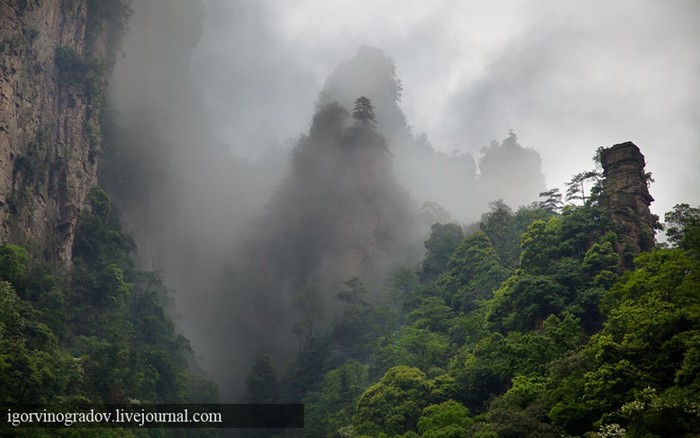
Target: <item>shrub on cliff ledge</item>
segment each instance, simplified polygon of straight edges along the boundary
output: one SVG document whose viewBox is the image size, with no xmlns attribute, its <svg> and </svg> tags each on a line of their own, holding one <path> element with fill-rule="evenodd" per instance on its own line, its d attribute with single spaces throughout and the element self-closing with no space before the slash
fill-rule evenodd
<svg viewBox="0 0 700 438">
<path fill-rule="evenodd" d="M 80 90 L 88 97 L 92 97 L 101 95 L 103 91 L 105 66 L 103 62 L 97 59 L 81 56 L 72 47 L 66 46 L 58 46 L 55 51 L 55 64 L 59 71 L 59 79 L 61 83 L 74 87 Z"/>
<path fill-rule="evenodd" d="M 27 250 L 19 246 L 11 244 L 3 244 L 0 248 L 0 279 L 15 283 L 19 281 L 24 274 L 28 265 L 29 257 Z"/>
</svg>

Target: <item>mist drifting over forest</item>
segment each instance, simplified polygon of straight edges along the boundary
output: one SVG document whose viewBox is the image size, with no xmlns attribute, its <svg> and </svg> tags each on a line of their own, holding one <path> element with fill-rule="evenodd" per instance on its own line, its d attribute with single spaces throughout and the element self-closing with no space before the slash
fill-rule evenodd
<svg viewBox="0 0 700 438">
<path fill-rule="evenodd" d="M 353 276 L 377 286 L 390 267 L 419 264 L 433 221 L 468 224 L 479 219 L 498 198 L 513 208 L 535 202 L 539 192 L 563 185 L 573 174 L 592 167 L 591 157 L 596 148 L 632 139 L 644 152 L 656 180 L 653 193 L 663 201 L 652 206 L 659 215 L 678 202 L 700 202 L 700 125 L 700 59 L 695 42 L 700 40 L 700 8 L 692 1 L 679 1 L 670 6 L 651 1 L 589 2 L 575 5 L 558 2 L 376 2 L 360 5 L 345 0 L 331 6 L 322 2 L 145 0 L 132 2 L 133 14 L 110 87 L 115 124 L 112 137 L 120 152 L 103 172 L 146 267 L 162 270 L 173 291 L 178 324 L 189 337 L 205 371 L 218 383 L 223 400 L 235 400 L 241 393 L 254 356 L 264 351 L 282 368 L 298 350 L 298 336 L 292 332 L 302 313 L 294 298 L 308 288 L 319 288 L 328 325 L 337 309 L 333 298 Z M 371 101 L 373 117 L 358 115 L 356 101 L 363 96 Z"/>
</svg>

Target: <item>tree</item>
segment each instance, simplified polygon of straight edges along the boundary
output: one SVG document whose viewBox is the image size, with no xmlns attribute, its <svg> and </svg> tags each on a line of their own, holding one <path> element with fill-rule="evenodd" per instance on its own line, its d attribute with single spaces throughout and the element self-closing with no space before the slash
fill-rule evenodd
<svg viewBox="0 0 700 438">
<path fill-rule="evenodd" d="M 469 418 L 469 410 L 461 404 L 453 400 L 449 400 L 442 403 L 429 406 L 424 409 L 421 417 L 418 423 L 418 430 L 422 437 L 443 438 L 457 438 L 467 436 L 467 431 L 473 421 Z"/>
<path fill-rule="evenodd" d="M 452 221 L 451 214 L 438 203 L 427 201 L 429 202 L 424 202 L 420 213 L 418 214 L 417 218 L 420 223 L 427 225 L 431 225 L 437 223 L 448 223 Z"/>
<path fill-rule="evenodd" d="M 421 304 L 408 314 L 408 319 L 414 327 L 421 328 L 426 328 L 432 331 L 441 332 L 446 332 L 450 325 L 451 320 L 453 316 L 450 308 L 441 297 L 427 296 L 420 299 Z"/>
<path fill-rule="evenodd" d="M 491 298 L 493 290 L 497 288 L 506 277 L 507 273 L 487 236 L 480 230 L 466 237 L 454 252 L 448 263 L 448 271 L 438 279 L 437 284 L 442 290 L 443 294 L 451 304 L 454 310 L 458 311 L 469 312 L 476 309 L 481 301 Z"/>
<path fill-rule="evenodd" d="M 604 296 L 604 308 L 608 318 L 601 332 L 592 337 L 587 348 L 595 359 L 595 369 L 585 374 L 583 399 L 592 411 L 606 422 L 615 421 L 634 432 L 633 436 L 685 436 L 690 431 L 698 431 L 698 417 L 693 410 L 700 400 L 697 395 L 700 390 L 700 370 L 697 364 L 700 348 L 700 298 L 697 293 L 698 275 L 698 263 L 680 249 L 658 249 L 638 256 L 635 260 L 636 269 L 623 276 Z"/>
<path fill-rule="evenodd" d="M 539 197 L 544 199 L 536 203 L 537 208 L 540 208 L 550 213 L 555 213 L 561 210 L 563 206 L 562 195 L 559 188 L 554 188 L 540 193 L 539 192 Z"/>
<path fill-rule="evenodd" d="M 366 342 L 374 335 L 373 330 L 376 327 L 372 324 L 375 313 L 375 307 L 367 301 L 367 291 L 360 280 L 356 276 L 345 283 L 346 288 L 336 295 L 339 300 L 344 303 L 340 317 L 335 326 L 331 334 L 332 339 L 347 352 L 352 355 L 353 352 L 358 353 L 363 347 Z"/>
<path fill-rule="evenodd" d="M 406 366 L 397 366 L 388 370 L 379 382 L 369 387 L 360 397 L 357 403 L 357 413 L 355 417 L 355 422 L 360 433 L 376 436 L 382 433 L 392 436 L 401 434 L 415 429 L 424 407 L 428 405 L 430 393 L 430 382 L 419 369 Z"/>
<path fill-rule="evenodd" d="M 417 274 L 413 269 L 406 267 L 402 267 L 389 274 L 386 293 L 386 297 L 392 302 L 399 304 L 402 309 L 406 312 L 420 304 L 420 298 L 422 290 Z"/>
<path fill-rule="evenodd" d="M 25 272 L 29 261 L 29 256 L 27 251 L 25 248 L 11 244 L 4 244 L 0 246 L 0 279 L 2 279 L 10 282 L 17 286 Z"/>
<path fill-rule="evenodd" d="M 508 388 L 514 372 L 515 353 L 511 342 L 500 333 L 494 332 L 477 342 L 476 345 L 467 347 L 456 357 L 450 361 L 450 371 L 455 376 L 459 389 L 457 399 L 472 410 L 482 410 L 484 403 L 494 395 L 503 393 Z"/>
<path fill-rule="evenodd" d="M 551 314 L 556 314 L 562 311 L 570 302 L 570 293 L 560 284 L 549 276 L 522 274 L 512 276 L 504 282 L 499 290 L 495 292 L 489 317 L 496 327 L 511 330 L 530 330 L 541 327 L 544 320 Z"/>
<path fill-rule="evenodd" d="M 681 248 L 693 252 L 697 255 L 700 255 L 700 209 L 691 207 L 689 204 L 676 204 L 671 212 L 666 213 L 664 217 L 668 227 L 666 233 L 669 241 Z"/>
<path fill-rule="evenodd" d="M 372 123 L 376 123 L 376 117 L 374 113 L 374 108 L 370 100 L 367 97 L 363 96 L 355 100 L 355 104 L 352 117 L 356 120 L 357 124 L 361 124 L 362 125 Z"/>
<path fill-rule="evenodd" d="M 563 430 L 550 425 L 547 416 L 548 407 L 546 403 L 546 397 L 548 390 L 547 379 L 539 376 L 531 376 L 516 375 L 512 380 L 511 387 L 504 395 L 491 401 L 488 410 L 482 417 L 486 422 L 477 429 L 482 433 L 489 431 L 499 437 L 515 437 L 534 436 L 541 437 L 566 435 Z"/>
<path fill-rule="evenodd" d="M 482 215 L 481 219 L 480 228 L 488 237 L 502 261 L 504 266 L 509 267 L 513 267 L 516 263 L 520 252 L 519 242 L 520 230 L 516 229 L 516 224 L 514 216 L 510 207 L 505 204 L 501 198 L 488 204 L 491 211 Z"/>
<path fill-rule="evenodd" d="M 41 314 L 34 309 L 30 303 L 21 299 L 17 294 L 10 283 L 0 280 L 0 404 L 30 403 L 47 403 L 54 402 L 82 385 L 83 375 L 73 356 L 59 346 L 57 337 L 41 320 Z"/>
<path fill-rule="evenodd" d="M 566 200 L 569 201 L 573 199 L 580 199 L 584 205 L 587 200 L 593 199 L 593 195 L 597 193 L 596 187 L 600 184 L 600 173 L 596 171 L 586 171 L 574 175 L 570 181 L 566 183 L 567 189 L 566 196 Z M 586 196 L 584 183 L 593 179 L 595 179 L 594 185 L 591 189 L 588 199 Z"/>
<path fill-rule="evenodd" d="M 338 436 L 338 430 L 351 425 L 356 401 L 366 388 L 368 384 L 368 366 L 351 359 L 339 368 L 330 371 L 325 374 L 319 391 L 313 392 L 304 400 L 306 408 L 306 415 L 305 436 Z"/>
<path fill-rule="evenodd" d="M 324 298 L 318 287 L 312 286 L 307 286 L 298 294 L 293 299 L 293 303 L 302 313 L 302 320 L 295 325 L 298 330 L 301 337 L 302 344 L 306 343 L 314 337 L 314 329 L 321 320 L 324 303 Z"/>
<path fill-rule="evenodd" d="M 440 371 L 446 364 L 450 347 L 449 340 L 446 334 L 431 331 L 425 328 L 417 328 L 413 326 L 403 326 L 400 330 L 393 334 L 385 345 L 378 345 L 372 354 L 376 370 L 372 370 L 373 372 L 385 370 L 390 367 L 400 365 L 410 365 L 433 375 Z M 381 340 L 375 344 L 382 344 Z"/>
<path fill-rule="evenodd" d="M 427 282 L 436 278 L 447 270 L 448 264 L 452 255 L 464 238 L 464 234 L 460 225 L 453 223 L 444 224 L 436 223 L 431 226 L 431 234 L 429 239 L 424 244 L 427 251 L 423 261 L 420 277 L 421 281 Z"/>
<path fill-rule="evenodd" d="M 258 354 L 246 379 L 246 395 L 249 402 L 254 403 L 273 403 L 277 401 L 278 389 L 278 385 L 275 370 L 269 357 L 263 353 Z"/>
</svg>

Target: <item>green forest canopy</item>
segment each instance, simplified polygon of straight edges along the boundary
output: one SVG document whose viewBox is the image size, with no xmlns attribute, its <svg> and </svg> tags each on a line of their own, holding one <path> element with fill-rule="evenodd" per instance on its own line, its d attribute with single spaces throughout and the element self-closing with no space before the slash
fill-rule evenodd
<svg viewBox="0 0 700 438">
<path fill-rule="evenodd" d="M 514 212 L 501 203 L 493 203 L 491 211 L 483 216 L 478 231 L 466 234 L 457 224 L 435 224 L 425 245 L 427 252 L 420 269 L 401 268 L 391 273 L 383 290 L 366 292 L 358 278 L 347 283 L 349 289 L 338 294 L 344 309 L 331 327 L 306 338 L 295 362 L 278 381 L 272 376 L 279 400 L 302 400 L 306 403 L 307 425 L 303 436 L 461 437 L 466 436 L 696 436 L 700 431 L 700 293 L 700 210 L 684 204 L 676 206 L 667 216 L 669 242 L 637 256 L 632 269 L 624 269 L 614 249 L 618 228 L 593 196 L 583 205 L 561 206 L 549 199 Z M 558 192 L 549 191 L 542 197 L 560 199 Z"/>
</svg>

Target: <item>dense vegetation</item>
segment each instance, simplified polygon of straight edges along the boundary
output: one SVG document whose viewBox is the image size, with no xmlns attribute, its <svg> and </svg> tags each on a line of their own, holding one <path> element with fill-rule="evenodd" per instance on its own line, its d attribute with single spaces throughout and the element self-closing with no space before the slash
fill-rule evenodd
<svg viewBox="0 0 700 438">
<path fill-rule="evenodd" d="M 302 402 L 306 405 L 306 428 L 298 434 L 311 437 L 421 437 L 699 436 L 700 421 L 700 210 L 682 203 L 666 216 L 668 243 L 638 255 L 631 264 L 614 251 L 620 228 L 597 201 L 603 186 L 577 192 L 584 182 L 601 176 L 590 172 L 574 176 L 566 198 L 582 202 L 563 206 L 557 189 L 544 192 L 542 202 L 514 211 L 498 200 L 477 224 L 434 223 L 421 264 L 391 271 L 382 290 L 369 289 L 360 278 L 349 278 L 342 290 L 330 294 L 314 283 L 330 258 L 334 268 L 347 259 L 349 243 L 364 235 L 369 248 L 400 248 L 401 229 L 410 212 L 393 178 L 387 145 L 375 129 L 377 121 L 371 101 L 363 96 L 356 101 L 351 121 L 340 105 L 330 102 L 323 105 L 292 159 L 293 174 L 268 207 L 272 213 L 260 221 L 261 236 L 254 236 L 251 264 L 239 266 L 243 284 L 256 291 L 258 299 L 279 308 L 276 298 L 252 287 L 275 278 L 270 271 L 290 281 L 300 318 L 293 327 L 299 342 L 298 358 L 279 375 L 269 356 L 259 353 L 247 378 L 246 400 L 253 403 Z M 216 389 L 198 375 L 189 342 L 177 333 L 168 315 L 169 293 L 158 274 L 135 268 L 133 240 L 122 230 L 107 193 L 96 187 L 79 222 L 69 270 L 31 262 L 27 249 L 11 244 L 0 245 L 0 401 L 4 407 L 22 403 L 74 405 L 82 403 L 179 403 L 216 401 Z M 99 60 L 67 46 L 57 46 L 54 59 L 60 85 L 85 95 L 92 104 L 101 104 L 112 59 Z M 480 164 L 484 187 L 501 180 L 527 180 L 513 172 L 527 162 L 540 164 L 535 154 L 520 147 L 513 132 L 501 146 L 491 145 Z M 88 1 L 88 32 L 94 36 L 104 31 L 112 49 L 117 47 L 130 14 L 127 0 Z M 101 181 L 106 184 L 131 170 L 122 150 L 106 145 Z M 29 180 L 47 172 L 32 154 L 16 158 L 14 170 Z M 98 430 L 97 435 L 171 435 L 170 430 Z M 85 430 L 14 430 L 27 436 L 83 435 Z M 338 235 L 347 223 L 366 225 L 358 234 Z M 400 96 L 400 82 L 388 83 L 391 103 Z M 285 310 L 267 325 L 282 325 L 292 312 Z M 516 153 L 512 168 L 503 165 L 506 155 Z M 336 296 L 336 305 L 324 305 L 324 297 Z M 327 208 L 336 199 L 342 199 L 342 208 Z M 335 315 L 322 315 L 328 308 L 340 309 Z"/>
<path fill-rule="evenodd" d="M 543 192 L 544 201 L 514 212 L 498 201 L 477 225 L 464 228 L 456 224 L 435 224 L 425 246 L 427 251 L 420 269 L 401 268 L 391 274 L 383 291 L 368 291 L 358 278 L 351 279 L 337 296 L 344 310 L 324 329 L 297 331 L 301 343 L 298 358 L 278 380 L 269 358 L 260 354 L 248 379 L 248 398 L 253 401 L 304 400 L 308 422 L 303 436 L 324 437 L 400 437 L 646 436 L 696 436 L 700 431 L 700 228 L 700 211 L 683 203 L 666 216 L 669 243 L 637 256 L 632 269 L 625 269 L 614 249 L 618 227 L 597 202 L 596 192 L 582 205 L 561 205 L 559 191 Z M 311 286 L 300 291 L 297 302 L 307 307 L 320 292 Z M 300 326 L 312 324 L 309 311 Z"/>
<path fill-rule="evenodd" d="M 134 243 L 120 228 L 118 218 L 105 192 L 97 187 L 90 194 L 90 210 L 81 216 L 73 250 L 73 267 L 69 274 L 47 266 L 34 266 L 28 270 L 29 253 L 23 248 L 8 243 L 0 247 L 0 400 L 4 406 L 21 403 L 73 405 L 83 403 L 178 403 L 216 401 L 216 389 L 192 371 L 193 357 L 188 341 L 176 332 L 167 312 L 169 293 L 156 273 L 140 271 L 134 267 Z M 36 436 L 38 429 L 26 429 L 27 436 Z M 115 436 L 126 436 L 132 431 L 119 431 Z M 58 431 L 53 430 L 45 436 L 51 436 Z"/>
<path fill-rule="evenodd" d="M 218 398 L 216 388 L 201 376 L 187 339 L 177 332 L 169 315 L 170 293 L 157 273 L 137 270 L 134 244 L 131 237 L 122 230 L 118 215 L 105 191 L 96 186 L 90 192 L 75 231 L 71 260 L 67 263 L 48 262 L 52 248 L 26 248 L 8 243 L 0 244 L 0 404 L 8 409 L 20 405 L 37 405 L 64 412 L 81 405 L 180 403 L 215 402 Z M 107 77 L 110 72 L 131 11 L 128 0 L 87 1 L 87 31 L 84 48 L 58 44 L 54 49 L 54 62 L 59 88 L 82 96 L 89 107 L 83 128 L 90 142 L 90 165 L 99 157 L 102 165 L 112 157 L 102 155 L 101 142 L 113 143 L 112 139 L 104 139 L 101 133 L 113 119 L 104 116 L 98 126 L 97 118 L 106 100 Z M 21 182 L 10 196 L 11 214 L 18 214 L 19 201 L 33 195 L 28 188 L 41 178 L 48 178 L 48 166 L 54 166 L 49 153 L 50 133 L 44 128 L 38 130 L 27 154 L 16 157 L 13 172 L 22 176 Z M 83 436 L 90 431 L 96 436 L 171 436 L 172 430 L 110 430 L 10 428 L 4 420 L 0 425 L 0 436 Z M 181 436 L 206 435 L 212 431 L 201 430 L 194 433 L 179 432 Z M 106 53 L 97 47 L 106 42 Z M 33 30 L 31 40 L 36 40 L 38 31 Z M 51 236 L 57 241 L 63 237 Z"/>
</svg>

